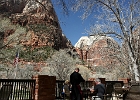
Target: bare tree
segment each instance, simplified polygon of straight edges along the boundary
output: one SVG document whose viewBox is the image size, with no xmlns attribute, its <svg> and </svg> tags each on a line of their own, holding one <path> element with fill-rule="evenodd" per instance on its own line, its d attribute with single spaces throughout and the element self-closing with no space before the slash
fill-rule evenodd
<svg viewBox="0 0 140 100">
<path fill-rule="evenodd" d="M 79 64 L 80 62 L 80 60 L 76 58 L 71 57 L 66 51 L 67 50 L 60 50 L 56 52 L 55 52 L 54 56 L 53 54 L 51 58 L 47 60 L 48 65 L 49 69 L 50 75 L 56 76 L 57 79 L 64 80 L 69 79 L 69 77 L 72 72 L 76 66 L 76 64 Z"/>
<path fill-rule="evenodd" d="M 22 40 L 22 36 L 25 32 L 26 34 L 26 29 L 22 27 L 21 27 L 18 25 L 13 25 L 8 18 L 2 18 L 0 15 L 0 56 L 1 62 L 4 61 L 10 61 L 11 63 L 11 58 L 9 57 L 14 56 L 15 56 L 15 51 L 16 53 L 17 48 L 21 47 L 21 45 L 19 45 L 21 38 Z M 9 46 L 10 46 L 12 47 L 10 48 L 5 48 Z"/>
<path fill-rule="evenodd" d="M 126 63 L 125 63 L 126 61 L 122 58 L 121 57 L 121 51 L 120 47 L 116 41 L 112 38 L 102 34 L 98 35 L 98 34 L 96 35 L 92 35 L 88 38 L 91 40 L 88 40 L 93 42 L 89 43 L 88 42 L 87 57 L 87 64 L 89 68 L 90 68 L 93 73 L 97 73 L 101 75 L 104 75 L 105 78 L 105 74 L 109 73 L 115 75 L 117 76 L 112 76 L 113 80 L 114 79 L 118 77 L 131 77 L 127 75 L 128 70 L 127 70 L 128 68 Z M 117 70 L 119 71 L 112 71 L 114 70 L 118 69 Z M 121 74 L 118 73 L 122 72 L 121 73 Z M 85 45 L 84 43 L 83 45 Z M 106 78 L 108 78 L 107 76 Z M 87 49 L 87 46 L 86 47 Z"/>
<path fill-rule="evenodd" d="M 139 6 L 140 4 L 140 0 L 99 0 L 76 0 L 72 1 L 74 2 L 73 10 L 77 11 L 79 10 L 84 12 L 82 17 L 83 19 L 88 17 L 90 15 L 91 17 L 92 13 L 94 16 L 92 17 L 96 19 L 99 21 L 95 23 L 89 32 L 89 33 L 93 34 L 96 33 L 106 33 L 109 35 L 115 37 L 113 38 L 118 38 L 120 42 L 118 43 L 122 43 L 124 44 L 127 51 L 128 58 L 123 58 L 127 60 L 129 57 L 129 64 L 132 65 L 130 69 L 132 69 L 132 71 L 134 74 L 135 80 L 138 81 L 140 80 L 139 70 L 139 63 L 138 63 L 140 59 L 139 58 L 139 42 L 140 31 L 136 31 L 138 32 L 134 34 L 134 30 L 137 29 L 140 24 L 140 10 Z M 60 1 L 64 1 L 66 3 L 64 0 L 60 0 Z M 134 35 L 137 34 L 137 37 Z"/>
<path fill-rule="evenodd" d="M 83 19 L 88 17 L 88 16 L 93 14 L 94 15 L 93 18 L 97 18 L 98 22 L 95 23 L 89 32 L 89 33 L 93 34 L 94 33 L 105 33 L 119 39 L 120 43 L 123 43 L 126 52 L 125 52 L 127 56 L 123 56 L 125 60 L 129 61 L 129 66 L 131 70 L 134 74 L 136 82 L 140 80 L 139 69 L 140 66 L 139 65 L 140 58 L 139 53 L 139 39 L 140 33 L 139 29 L 134 35 L 134 30 L 137 29 L 140 24 L 140 10 L 139 6 L 140 4 L 140 0 L 51 0 L 57 2 L 63 6 L 63 10 L 68 12 L 67 5 L 69 6 L 67 3 L 73 4 L 72 10 L 77 11 L 79 10 L 84 12 L 82 17 Z M 41 4 L 39 0 L 33 0 L 38 3 L 46 10 L 44 6 Z M 2 0 L 0 3 L 2 5 L 4 1 Z"/>
</svg>

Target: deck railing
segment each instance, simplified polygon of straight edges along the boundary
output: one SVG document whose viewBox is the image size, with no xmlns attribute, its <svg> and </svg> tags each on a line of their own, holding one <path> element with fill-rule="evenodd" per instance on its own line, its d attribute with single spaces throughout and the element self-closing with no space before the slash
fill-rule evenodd
<svg viewBox="0 0 140 100">
<path fill-rule="evenodd" d="M 63 87 L 64 81 L 65 80 L 56 80 L 56 86 L 55 93 L 56 91 L 55 95 L 56 99 L 62 99 L 62 95 L 61 95 Z M 86 81 L 84 82 L 83 82 L 79 85 L 81 85 L 81 89 L 83 92 L 83 97 L 86 99 L 90 94 L 89 90 L 88 92 L 87 89 L 87 88 L 92 86 L 92 81 Z"/>
<path fill-rule="evenodd" d="M 86 100 L 90 98 L 90 96 L 94 95 L 89 91 L 89 88 L 91 88 L 93 84 L 93 81 L 86 81 L 84 82 L 83 82 L 80 84 L 82 92 L 83 92 L 83 99 Z M 56 80 L 56 90 L 55 88 L 56 92 L 55 95 L 56 99 L 60 99 L 58 100 L 62 99 L 62 95 L 61 95 L 63 87 L 64 81 L 60 80 Z M 114 85 L 116 83 L 121 83 L 123 87 L 123 84 L 124 86 L 123 81 L 106 81 L 102 84 L 105 84 L 106 87 L 107 84 L 111 84 Z"/>
<path fill-rule="evenodd" d="M 31 79 L 0 79 L 0 100 L 34 100 L 35 92 L 35 84 L 36 84 L 35 80 Z M 91 95 L 91 93 L 88 88 L 91 87 L 92 87 L 93 81 L 85 81 L 80 84 L 81 86 L 81 90 L 83 91 L 83 95 L 84 99 L 85 100 Z M 65 80 L 56 80 L 55 94 L 55 98 L 60 100 L 61 98 L 62 100 L 62 95 L 61 95 L 63 87 L 64 81 Z M 121 81 L 106 81 L 106 84 L 110 83 L 113 84 L 119 82 L 123 84 L 123 82 Z"/>
<path fill-rule="evenodd" d="M 0 79 L 0 100 L 26 100 L 24 99 L 29 100 L 33 100 L 34 98 L 35 84 L 35 80 L 31 79 Z"/>
</svg>

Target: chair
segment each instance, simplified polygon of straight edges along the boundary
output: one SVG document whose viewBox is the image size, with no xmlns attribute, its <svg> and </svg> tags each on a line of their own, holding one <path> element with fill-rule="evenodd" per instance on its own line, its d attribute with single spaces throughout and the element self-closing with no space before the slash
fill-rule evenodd
<svg viewBox="0 0 140 100">
<path fill-rule="evenodd" d="M 104 96 L 103 94 L 104 100 L 108 100 L 109 97 L 109 100 L 112 99 L 113 100 L 113 98 L 112 94 L 114 89 L 113 88 L 113 84 L 109 83 L 107 84 L 106 85 L 106 90 Z"/>
<path fill-rule="evenodd" d="M 114 86 L 114 90 L 115 96 L 113 96 L 117 98 L 117 100 L 119 99 L 123 99 L 123 97 L 125 93 L 122 87 L 123 87 L 121 83 L 115 83 Z"/>
<path fill-rule="evenodd" d="M 9 100 L 9 98 L 12 92 L 13 87 L 14 86 L 10 84 L 7 84 L 3 85 L 0 91 L 0 100 Z"/>
<path fill-rule="evenodd" d="M 103 100 L 97 96 L 92 96 L 92 100 Z"/>
<path fill-rule="evenodd" d="M 101 97 L 100 98 L 97 94 L 99 93 L 96 91 L 92 92 L 91 93 L 91 100 L 102 100 Z M 100 88 L 101 86 L 104 90 L 104 87 L 100 85 Z"/>
<path fill-rule="evenodd" d="M 132 85 L 129 90 L 126 96 L 126 100 L 140 100 L 140 85 Z"/>
</svg>

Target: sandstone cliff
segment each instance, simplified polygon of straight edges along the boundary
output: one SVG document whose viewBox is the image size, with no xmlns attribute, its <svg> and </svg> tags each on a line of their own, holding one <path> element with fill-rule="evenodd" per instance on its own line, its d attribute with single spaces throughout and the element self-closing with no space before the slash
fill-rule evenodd
<svg viewBox="0 0 140 100">
<path fill-rule="evenodd" d="M 44 46 L 50 46 L 57 50 L 67 48 L 73 48 L 72 44 L 71 43 L 62 32 L 57 16 L 53 8 L 53 6 L 50 0 L 8 0 L 4 1 L 0 1 L 1 5 L 0 6 L 0 12 L 2 17 L 6 17 L 10 18 L 11 22 L 15 25 L 19 24 L 21 26 L 25 28 L 26 28 L 26 32 L 22 33 L 22 35 L 20 35 L 20 37 L 19 41 L 10 42 L 8 45 L 11 46 L 14 44 L 19 45 L 16 43 L 19 43 L 27 47 L 27 46 L 31 46 L 32 48 L 36 48 Z M 9 42 L 7 41 L 10 35 L 15 34 L 16 29 L 9 29 L 4 31 L 4 43 L 5 43 Z"/>
<path fill-rule="evenodd" d="M 111 55 L 117 55 L 119 54 L 119 50 L 120 48 L 117 42 L 114 41 L 113 38 L 105 36 L 106 35 L 92 35 L 88 37 L 86 36 L 81 37 L 75 45 L 76 50 L 78 53 L 81 59 L 83 59 L 86 63 L 88 67 L 92 68 L 98 66 L 103 68 L 104 67 L 110 68 L 115 65 L 117 65 L 119 61 L 116 59 L 118 58 Z"/>
<path fill-rule="evenodd" d="M 0 3 L 0 78 L 13 78 L 15 77 L 15 73 L 17 74 L 16 78 L 31 78 L 32 75 L 35 74 L 39 73 L 42 69 L 42 67 L 47 66 L 47 64 L 46 60 L 53 55 L 54 51 L 61 49 L 66 49 L 70 50 L 74 47 L 71 43 L 63 33 L 59 23 L 59 21 L 52 5 L 51 0 L 1 0 Z M 18 61 L 15 58 L 17 50 L 19 51 L 19 57 Z M 18 62 L 18 67 L 17 68 L 15 67 Z"/>
</svg>

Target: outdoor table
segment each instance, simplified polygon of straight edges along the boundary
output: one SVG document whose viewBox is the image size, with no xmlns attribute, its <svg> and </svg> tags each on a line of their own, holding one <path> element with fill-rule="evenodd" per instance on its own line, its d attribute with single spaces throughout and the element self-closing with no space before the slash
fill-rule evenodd
<svg viewBox="0 0 140 100">
<path fill-rule="evenodd" d="M 95 92 L 92 93 L 88 87 L 87 89 L 83 89 L 82 91 L 83 95 L 83 98 L 85 98 L 85 100 L 92 97 L 93 96 L 97 95 L 96 94 Z"/>
<path fill-rule="evenodd" d="M 82 90 L 83 96 L 86 100 L 87 99 L 90 93 L 90 90 L 88 89 L 84 89 Z"/>
</svg>

